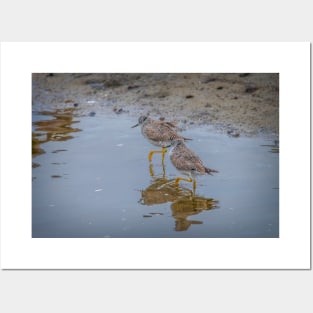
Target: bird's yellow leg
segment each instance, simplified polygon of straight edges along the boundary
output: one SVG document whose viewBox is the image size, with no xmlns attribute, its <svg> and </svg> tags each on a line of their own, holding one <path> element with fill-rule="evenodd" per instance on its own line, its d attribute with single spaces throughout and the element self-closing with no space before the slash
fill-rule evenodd
<svg viewBox="0 0 313 313">
<path fill-rule="evenodd" d="M 196 180 L 193 180 L 193 192 L 195 195 L 196 191 Z"/>
<path fill-rule="evenodd" d="M 164 161 L 162 161 L 162 165 L 163 177 L 165 178 L 166 173 L 165 170 L 165 166 Z"/>
<path fill-rule="evenodd" d="M 193 181 L 192 178 L 187 179 L 185 178 L 179 177 L 175 179 L 175 185 L 178 186 L 179 185 L 179 181 L 182 180 L 188 182 L 192 182 Z"/>
<path fill-rule="evenodd" d="M 162 153 L 162 163 L 164 160 L 164 158 L 166 151 L 167 153 L 167 149 L 166 148 L 162 148 L 162 150 L 151 150 L 149 153 L 148 158 L 150 162 L 152 161 L 152 157 L 154 153 Z"/>
<path fill-rule="evenodd" d="M 163 151 L 161 150 L 152 150 L 149 152 L 148 159 L 150 162 L 152 161 L 152 157 L 154 153 L 163 153 Z"/>
<path fill-rule="evenodd" d="M 152 162 L 149 166 L 149 168 L 150 176 L 153 177 L 154 176 L 154 172 L 152 164 Z"/>
<path fill-rule="evenodd" d="M 167 151 L 167 149 L 163 147 L 162 150 L 162 163 L 164 163 L 164 160 L 165 154 Z"/>
</svg>

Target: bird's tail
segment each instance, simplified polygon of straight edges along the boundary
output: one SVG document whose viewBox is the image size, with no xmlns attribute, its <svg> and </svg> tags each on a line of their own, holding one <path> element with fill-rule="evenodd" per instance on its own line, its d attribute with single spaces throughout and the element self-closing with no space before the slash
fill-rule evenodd
<svg viewBox="0 0 313 313">
<path fill-rule="evenodd" d="M 214 175 L 211 173 L 218 173 L 218 171 L 213 169 L 207 168 L 205 168 L 205 172 L 210 175 Z"/>
</svg>

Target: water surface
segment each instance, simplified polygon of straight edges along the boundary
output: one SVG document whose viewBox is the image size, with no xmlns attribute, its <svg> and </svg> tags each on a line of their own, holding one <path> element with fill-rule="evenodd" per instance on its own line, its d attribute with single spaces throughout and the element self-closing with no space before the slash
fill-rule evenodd
<svg viewBox="0 0 313 313">
<path fill-rule="evenodd" d="M 161 154 L 154 154 L 151 165 L 148 160 L 148 152 L 155 148 L 141 136 L 140 128 L 130 129 L 137 121 L 123 115 L 109 116 L 101 115 L 82 117 L 75 116 L 75 110 L 69 109 L 50 112 L 33 112 L 32 233 L 33 238 L 64 237 L 94 238 L 109 237 L 138 238 L 165 237 L 224 237 L 229 238 L 252 237 L 279 237 L 279 156 L 277 142 L 260 138 L 231 137 L 217 133 L 206 127 L 190 129 L 184 132 L 184 136 L 194 138 L 187 145 L 202 158 L 206 165 L 219 171 L 217 175 L 198 177 L 195 195 L 192 191 L 192 183 L 182 182 L 178 188 L 174 184 L 175 178 L 182 175 L 172 166 L 167 152 L 163 165 L 161 161 Z"/>
</svg>

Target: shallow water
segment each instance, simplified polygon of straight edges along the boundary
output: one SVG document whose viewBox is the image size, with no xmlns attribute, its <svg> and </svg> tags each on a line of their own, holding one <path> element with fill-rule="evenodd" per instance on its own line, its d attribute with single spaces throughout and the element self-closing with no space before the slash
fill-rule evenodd
<svg viewBox="0 0 313 313">
<path fill-rule="evenodd" d="M 33 112 L 32 229 L 32 237 L 121 237 L 125 238 L 152 237 L 224 237 L 228 238 L 251 237 L 279 237 L 279 156 L 277 142 L 260 138 L 232 137 L 216 133 L 205 127 L 190 129 L 184 132 L 184 136 L 194 138 L 187 145 L 197 153 L 208 167 L 218 170 L 219 174 L 198 177 L 196 193 L 192 193 L 192 183 L 182 182 L 178 188 L 174 184 L 175 178 L 182 175 L 172 166 L 167 152 L 163 166 L 161 160 L 161 154 L 155 154 L 150 165 L 147 157 L 150 150 L 155 148 L 143 138 L 139 128 L 130 129 L 137 121 L 123 115 L 77 117 L 74 109 L 51 112 Z"/>
</svg>

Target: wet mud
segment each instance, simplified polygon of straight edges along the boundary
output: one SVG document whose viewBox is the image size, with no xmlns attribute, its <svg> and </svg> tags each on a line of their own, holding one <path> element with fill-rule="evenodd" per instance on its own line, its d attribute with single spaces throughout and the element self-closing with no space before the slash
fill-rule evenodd
<svg viewBox="0 0 313 313">
<path fill-rule="evenodd" d="M 216 130 L 234 137 L 245 136 L 279 136 L 279 74 L 271 73 L 232 73 L 228 74 L 218 73 L 173 73 L 169 74 L 163 73 L 97 74 L 81 73 L 72 74 L 54 73 L 33 73 L 33 110 L 42 111 L 54 109 L 66 109 L 75 108 L 77 114 L 84 116 L 95 116 L 96 114 L 125 115 L 136 117 L 140 115 L 149 113 L 151 117 L 177 121 L 182 129 L 196 127 L 200 125 L 212 125 Z"/>
</svg>

